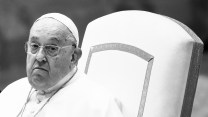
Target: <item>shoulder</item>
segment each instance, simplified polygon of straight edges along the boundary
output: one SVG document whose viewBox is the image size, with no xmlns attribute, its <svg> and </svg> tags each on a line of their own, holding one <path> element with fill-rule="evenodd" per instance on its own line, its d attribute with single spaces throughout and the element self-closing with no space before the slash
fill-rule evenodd
<svg viewBox="0 0 208 117">
<path fill-rule="evenodd" d="M 61 94 L 67 95 L 64 97 L 67 97 L 71 99 L 80 99 L 80 101 L 85 101 L 97 104 L 102 103 L 102 104 L 106 104 L 110 101 L 114 101 L 118 99 L 108 90 L 103 86 L 94 81 L 90 80 L 90 78 L 84 74 L 80 74 L 75 76 L 76 78 L 72 83 L 67 85 L 63 90 L 63 93 Z"/>
<path fill-rule="evenodd" d="M 87 93 L 88 95 L 91 94 L 93 94 L 90 96 L 98 96 L 102 94 L 102 95 L 106 95 L 108 96 L 112 95 L 105 87 L 98 83 L 92 80 L 86 75 L 84 73 L 80 74 L 80 73 L 75 76 L 75 80 L 70 84 L 67 84 L 69 85 L 65 87 L 70 90 L 72 90 L 73 88 L 74 91 L 81 92 L 85 94 Z"/>
<path fill-rule="evenodd" d="M 22 78 L 20 79 L 16 81 L 15 81 L 7 86 L 2 92 L 1 94 L 0 92 L 0 110 L 2 110 L 1 114 L 0 115 L 0 116 L 4 115 L 4 116 L 6 115 L 11 116 L 9 115 L 14 116 L 15 116 L 16 112 L 17 114 L 19 110 L 25 102 L 29 91 L 30 89 L 30 85 L 27 79 L 28 78 Z"/>
<path fill-rule="evenodd" d="M 0 97 L 2 97 L 4 95 L 9 95 L 14 94 L 18 92 L 24 92 L 26 90 L 30 89 L 30 85 L 27 79 L 27 77 L 23 77 L 25 78 L 22 78 L 18 80 L 17 80 L 10 84 L 1 92 Z"/>
<path fill-rule="evenodd" d="M 120 113 L 121 108 L 120 107 L 118 98 L 115 97 L 111 92 L 101 85 L 91 80 L 86 75 L 82 74 L 81 75 L 76 74 L 73 81 L 68 83 L 64 88 L 59 91 L 51 101 L 50 104 L 51 104 L 50 108 L 56 107 L 61 108 L 66 108 L 70 110 L 74 110 L 76 112 L 82 112 L 89 116 L 97 117 L 101 117 L 102 114 L 111 113 Z"/>
<path fill-rule="evenodd" d="M 13 82 L 6 87 L 2 92 L 3 93 L 11 90 L 15 90 L 24 89 L 29 86 L 29 81 L 28 83 L 27 77 L 25 77 L 20 79 L 19 79 Z"/>
</svg>

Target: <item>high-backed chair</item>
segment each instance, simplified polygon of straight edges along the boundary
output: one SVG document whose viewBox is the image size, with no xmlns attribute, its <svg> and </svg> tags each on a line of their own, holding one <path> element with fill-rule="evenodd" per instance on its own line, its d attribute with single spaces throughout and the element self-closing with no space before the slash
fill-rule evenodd
<svg viewBox="0 0 208 117">
<path fill-rule="evenodd" d="M 187 26 L 171 18 L 153 13 L 142 11 L 131 11 L 123 11 L 107 15 L 90 22 L 87 26 L 82 45 L 83 55 L 79 63 L 79 69 L 86 73 L 89 78 L 105 87 L 121 101 L 123 113 L 125 117 L 190 117 L 196 88 L 199 71 L 199 64 L 202 56 L 203 48 L 203 43 Z"/>
</svg>

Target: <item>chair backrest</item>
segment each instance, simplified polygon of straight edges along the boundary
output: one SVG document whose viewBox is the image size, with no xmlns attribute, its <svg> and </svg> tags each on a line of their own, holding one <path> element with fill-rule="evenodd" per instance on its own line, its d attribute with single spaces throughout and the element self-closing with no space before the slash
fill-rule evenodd
<svg viewBox="0 0 208 117">
<path fill-rule="evenodd" d="M 99 83 L 108 89 L 119 98 L 122 104 L 122 110 L 125 117 L 190 117 L 199 71 L 199 64 L 202 56 L 203 48 L 203 43 L 190 29 L 183 24 L 171 18 L 164 16 L 144 11 L 139 11 L 134 10 L 130 11 L 123 11 L 110 14 L 97 19 L 89 23 L 86 29 L 82 45 L 83 55 L 79 63 L 79 69 L 83 70 L 91 79 Z"/>
</svg>

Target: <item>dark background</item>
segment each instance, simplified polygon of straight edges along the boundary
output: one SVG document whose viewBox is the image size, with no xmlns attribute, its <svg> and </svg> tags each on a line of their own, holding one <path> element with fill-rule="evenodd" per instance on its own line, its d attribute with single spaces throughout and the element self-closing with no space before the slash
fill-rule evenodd
<svg viewBox="0 0 208 117">
<path fill-rule="evenodd" d="M 80 39 L 82 39 L 84 34 L 85 29 L 88 23 L 93 20 L 104 15 L 118 11 L 125 10 L 143 10 L 152 12 L 168 16 L 173 18 L 182 22 L 192 29 L 201 39 L 204 43 L 204 55 L 201 66 L 199 79 L 193 111 L 192 117 L 208 117 L 208 61 L 208 18 L 208 0 L 0 0 L 0 90 L 2 90 L 10 83 L 22 77 L 26 76 L 25 70 L 26 62 L 26 55 L 24 51 L 24 43 L 28 38 L 29 30 L 35 20 L 42 15 L 46 13 L 53 12 L 57 12 L 62 13 L 68 16 L 73 19 L 79 30 L 80 35 Z M 79 46 L 81 47 L 81 40 Z"/>
</svg>

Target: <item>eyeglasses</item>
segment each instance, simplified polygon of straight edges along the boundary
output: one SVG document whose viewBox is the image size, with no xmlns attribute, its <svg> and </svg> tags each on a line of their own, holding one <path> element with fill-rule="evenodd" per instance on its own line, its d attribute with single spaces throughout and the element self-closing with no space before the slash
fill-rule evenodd
<svg viewBox="0 0 208 117">
<path fill-rule="evenodd" d="M 29 53 L 35 54 L 41 49 L 39 48 L 43 48 L 43 50 L 45 53 L 46 54 L 52 57 L 57 56 L 58 55 L 60 50 L 68 47 L 72 46 L 76 47 L 76 45 L 74 44 L 66 46 L 62 46 L 62 47 L 54 45 L 46 45 L 40 46 L 39 44 L 35 43 L 30 43 L 26 42 L 25 45 L 25 49 L 26 53 L 31 52 Z"/>
</svg>

